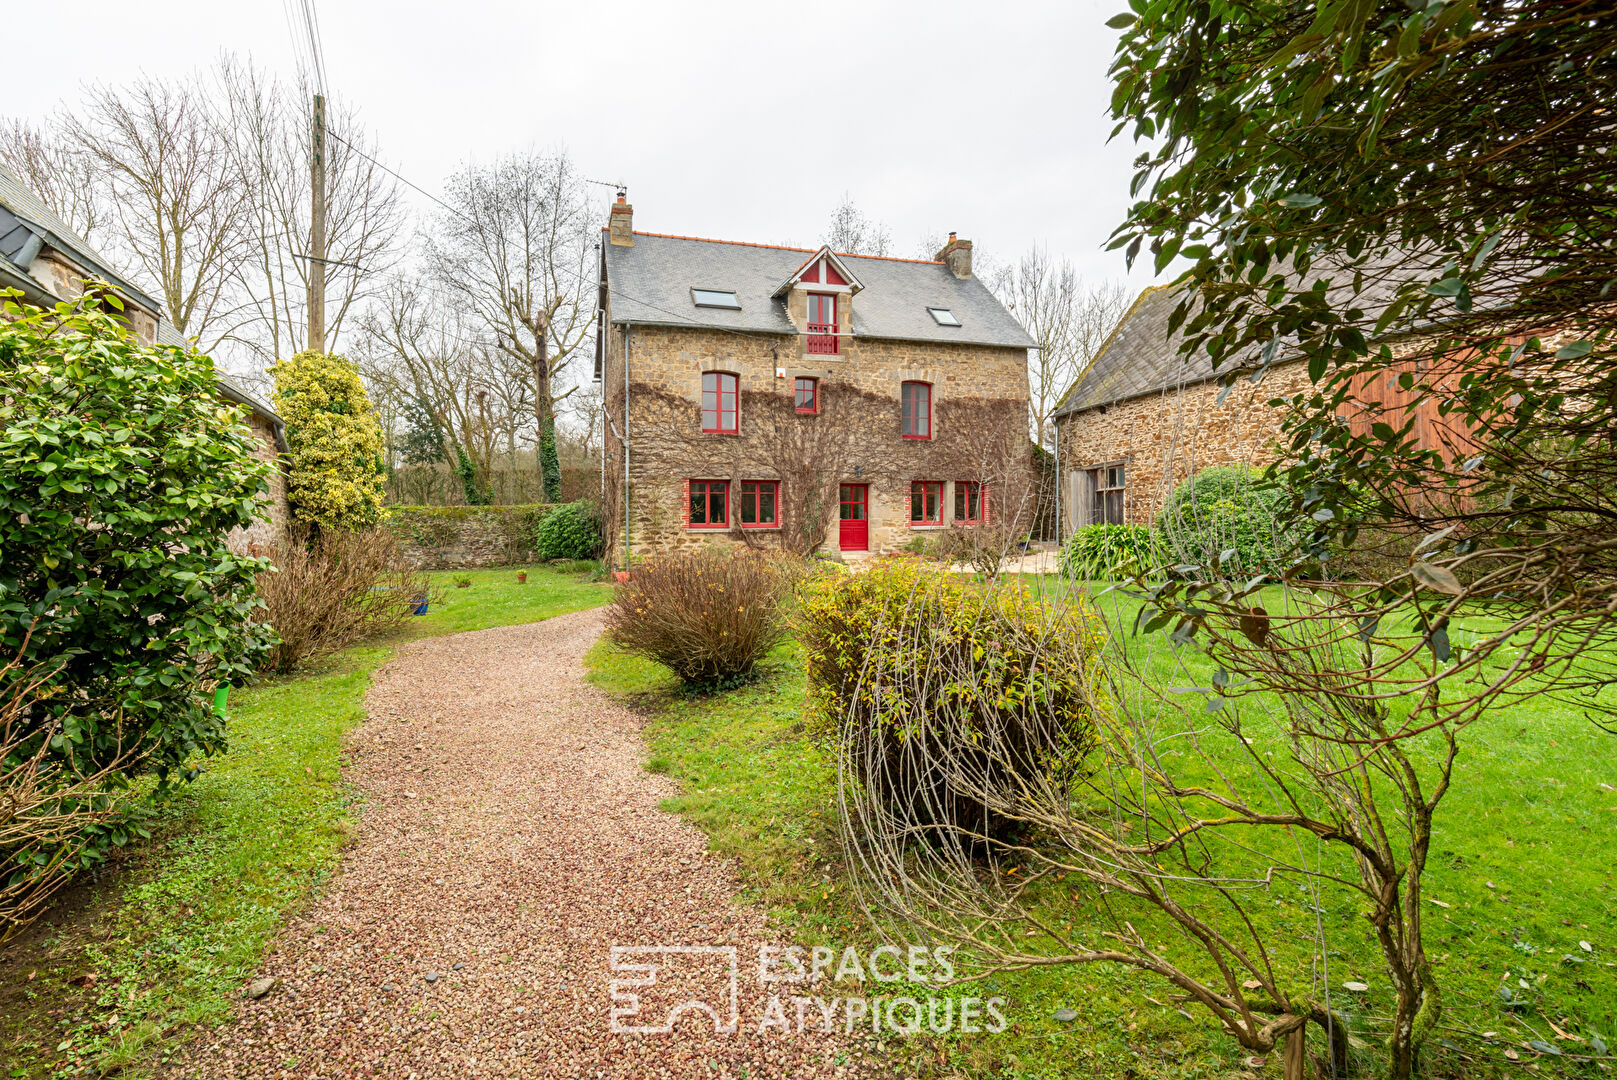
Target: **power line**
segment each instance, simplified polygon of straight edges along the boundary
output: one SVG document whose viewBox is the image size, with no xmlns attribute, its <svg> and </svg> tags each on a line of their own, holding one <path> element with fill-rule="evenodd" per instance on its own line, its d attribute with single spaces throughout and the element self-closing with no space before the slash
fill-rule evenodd
<svg viewBox="0 0 1617 1080">
<path fill-rule="evenodd" d="M 384 163 L 361 150 L 350 141 L 334 132 L 328 132 L 330 137 L 342 143 L 352 151 L 373 164 L 444 209 L 470 224 L 475 226 L 477 223 L 466 215 L 437 196 L 409 180 L 401 174 Z"/>
</svg>

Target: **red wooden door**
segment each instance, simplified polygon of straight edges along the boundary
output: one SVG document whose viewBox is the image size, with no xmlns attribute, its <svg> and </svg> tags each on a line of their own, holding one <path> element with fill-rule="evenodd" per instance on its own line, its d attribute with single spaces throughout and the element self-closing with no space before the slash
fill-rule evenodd
<svg viewBox="0 0 1617 1080">
<path fill-rule="evenodd" d="M 868 530 L 867 499 L 868 485 L 858 484 L 842 484 L 840 490 L 839 547 L 844 551 L 868 551 Z"/>
</svg>

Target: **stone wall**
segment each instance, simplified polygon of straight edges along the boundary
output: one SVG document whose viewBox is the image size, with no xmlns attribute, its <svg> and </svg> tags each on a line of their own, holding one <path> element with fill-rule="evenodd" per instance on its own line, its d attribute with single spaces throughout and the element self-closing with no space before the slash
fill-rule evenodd
<svg viewBox="0 0 1617 1080">
<path fill-rule="evenodd" d="M 384 525 L 397 536 L 403 557 L 412 569 L 429 570 L 511 565 L 536 561 L 533 540 L 536 525 L 553 507 L 544 504 L 504 506 L 391 507 Z"/>
<path fill-rule="evenodd" d="M 261 415 L 244 409 L 247 413 L 246 420 L 254 439 L 253 457 L 272 463 L 274 469 L 269 479 L 270 494 L 263 505 L 260 518 L 249 528 L 233 530 L 226 539 L 231 548 L 239 552 L 271 549 L 285 531 L 289 518 L 287 495 L 287 477 L 283 461 L 274 440 L 274 431 L 268 420 Z"/>
<path fill-rule="evenodd" d="M 1031 478 L 1026 430 L 1027 390 L 1026 349 L 844 338 L 838 356 L 806 355 L 801 337 L 688 328 L 635 326 L 628 331 L 631 551 L 640 556 L 720 542 L 775 546 L 782 541 L 781 529 L 692 529 L 684 523 L 685 484 L 690 479 L 730 480 L 732 525 L 740 480 L 778 480 L 787 529 L 813 516 L 825 523 L 824 553 L 839 554 L 836 494 L 838 483 L 869 484 L 869 548 L 872 553 L 898 551 L 918 536 L 948 527 L 909 524 L 909 483 L 919 480 L 943 482 L 946 524 L 955 480 L 983 480 L 1002 491 L 1001 507 L 1020 499 Z M 740 398 L 738 435 L 702 434 L 700 415 L 701 375 L 712 370 L 736 374 Z M 933 384 L 933 438 L 924 440 L 901 438 L 900 384 L 912 380 Z M 604 391 L 611 426 L 622 429 L 624 334 L 616 325 L 608 333 Z M 622 447 L 608 428 L 607 444 L 614 555 L 621 557 Z M 792 400 L 797 377 L 820 379 L 820 412 L 796 415 Z"/>
<path fill-rule="evenodd" d="M 1290 395 L 1309 385 L 1305 364 L 1292 363 L 1276 366 L 1255 384 L 1242 375 L 1221 404 L 1217 399 L 1224 388 L 1220 380 L 1208 380 L 1057 418 L 1062 482 L 1062 514 L 1067 531 L 1076 525 L 1077 472 L 1096 466 L 1119 463 L 1126 465 L 1124 513 L 1128 523 L 1149 525 L 1176 484 L 1208 466 L 1243 463 L 1261 468 L 1276 459 L 1281 430 L 1282 410 L 1268 406 L 1269 400 Z"/>
</svg>

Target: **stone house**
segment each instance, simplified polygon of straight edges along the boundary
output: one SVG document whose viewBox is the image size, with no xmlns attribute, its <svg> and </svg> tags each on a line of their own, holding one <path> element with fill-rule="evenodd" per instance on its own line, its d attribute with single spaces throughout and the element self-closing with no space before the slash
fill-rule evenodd
<svg viewBox="0 0 1617 1080">
<path fill-rule="evenodd" d="M 1261 469 L 1280 457 L 1284 410 L 1268 404 L 1278 398 L 1288 398 L 1311 385 L 1305 360 L 1279 361 L 1263 371 L 1238 359 L 1215 372 L 1205 351 L 1186 358 L 1179 353 L 1181 333 L 1168 334 L 1169 321 L 1182 296 L 1174 285 L 1148 287 L 1138 298 L 1054 410 L 1063 534 L 1083 525 L 1108 522 L 1149 525 L 1177 484 L 1210 466 L 1242 464 Z M 1356 431 L 1366 434 L 1377 420 L 1388 419 L 1398 428 L 1413 412 L 1417 445 L 1455 456 L 1466 452 L 1467 435 L 1439 414 L 1430 398 L 1419 402 L 1397 382 L 1405 372 L 1440 388 L 1458 375 L 1430 371 L 1423 345 L 1433 340 L 1416 332 L 1388 341 L 1396 363 L 1386 372 L 1355 379 L 1340 414 Z"/>
<path fill-rule="evenodd" d="M 1031 339 L 972 272 L 970 242 L 953 237 L 931 262 L 633 231 L 632 209 L 619 193 L 601 244 L 596 370 L 605 403 L 605 497 L 614 557 L 659 553 L 719 541 L 855 556 L 891 552 L 938 533 L 1008 525 L 1030 510 L 1027 357 Z"/>
<path fill-rule="evenodd" d="M 113 288 L 125 306 L 121 318 L 144 344 L 160 343 L 189 348 L 189 342 L 161 315 L 161 306 L 110 268 L 107 261 L 5 167 L 0 165 L 0 288 L 21 290 L 23 302 L 47 308 L 82 295 L 87 280 L 102 280 Z M 268 404 L 234 384 L 220 371 L 216 375 L 219 397 L 244 409 L 256 446 L 255 457 L 280 464 L 287 448 L 282 420 Z M 279 537 L 287 522 L 287 486 L 284 468 L 277 468 L 271 479 L 271 492 L 261 519 L 252 528 L 236 531 L 229 540 L 234 547 L 268 546 Z"/>
</svg>

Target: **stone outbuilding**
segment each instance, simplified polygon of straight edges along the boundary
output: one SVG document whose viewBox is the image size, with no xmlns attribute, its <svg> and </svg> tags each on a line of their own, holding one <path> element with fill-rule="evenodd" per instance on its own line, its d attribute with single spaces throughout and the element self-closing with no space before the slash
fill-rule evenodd
<svg viewBox="0 0 1617 1080">
<path fill-rule="evenodd" d="M 972 272 L 971 243 L 953 236 L 933 260 L 911 260 L 633 231 L 632 209 L 620 194 L 602 238 L 596 368 L 605 401 L 605 498 L 615 557 L 641 556 L 720 541 L 858 556 L 896 551 L 929 534 L 1007 525 L 1032 510 L 1027 367 L 1031 338 Z"/>
<path fill-rule="evenodd" d="M 163 317 L 160 305 L 113 270 L 106 260 L 4 166 L 0 166 L 0 288 L 21 290 L 24 302 L 47 308 L 82 295 L 87 280 L 104 281 L 114 289 L 124 305 L 122 319 L 144 344 L 163 343 L 191 349 L 191 344 Z M 287 451 L 283 422 L 269 405 L 233 383 L 224 373 L 215 371 L 219 397 L 244 408 L 255 443 L 257 457 L 277 464 L 262 518 L 249 529 L 237 530 L 230 539 L 233 547 L 270 546 L 285 529 L 288 517 L 286 476 L 282 457 Z"/>
</svg>

